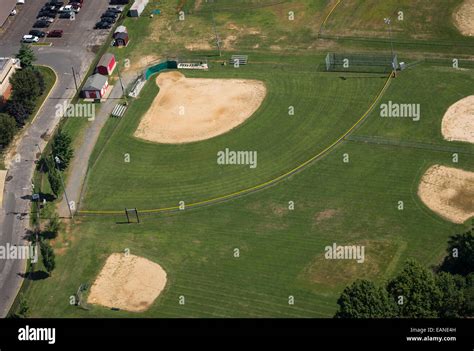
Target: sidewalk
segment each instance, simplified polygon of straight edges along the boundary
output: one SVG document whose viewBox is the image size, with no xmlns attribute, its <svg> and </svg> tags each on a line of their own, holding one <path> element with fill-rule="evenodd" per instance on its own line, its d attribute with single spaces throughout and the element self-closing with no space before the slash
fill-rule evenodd
<svg viewBox="0 0 474 351">
<path fill-rule="evenodd" d="M 117 80 L 107 100 L 101 104 L 100 109 L 94 120 L 90 122 L 81 142 L 80 147 L 74 151 L 74 158 L 69 167 L 69 176 L 67 180 L 66 189 L 69 202 L 74 202 L 76 211 L 80 205 L 82 188 L 87 174 L 89 159 L 92 153 L 101 131 L 107 120 L 110 116 L 113 109 L 119 101 L 122 96 L 122 89 L 120 84 Z M 64 194 L 58 206 L 57 210 L 59 217 L 69 218 L 70 214 L 68 206 Z M 124 86 L 128 86 L 132 78 L 127 76 L 122 79 Z"/>
</svg>

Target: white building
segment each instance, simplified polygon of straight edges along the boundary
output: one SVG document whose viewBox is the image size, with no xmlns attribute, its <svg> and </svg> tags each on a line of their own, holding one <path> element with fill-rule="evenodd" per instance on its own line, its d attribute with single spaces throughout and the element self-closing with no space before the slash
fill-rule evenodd
<svg viewBox="0 0 474 351">
<path fill-rule="evenodd" d="M 135 0 L 129 11 L 129 15 L 132 17 L 139 17 L 142 13 L 149 1 L 150 0 Z"/>
</svg>

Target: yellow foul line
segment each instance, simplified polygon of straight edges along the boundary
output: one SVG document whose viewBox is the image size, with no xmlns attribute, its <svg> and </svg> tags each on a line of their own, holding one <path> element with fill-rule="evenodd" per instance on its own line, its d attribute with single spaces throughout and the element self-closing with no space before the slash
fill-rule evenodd
<svg viewBox="0 0 474 351">
<path fill-rule="evenodd" d="M 286 173 L 264 183 L 226 195 L 205 200 L 185 205 L 186 208 L 207 204 L 245 194 L 262 188 L 279 181 L 289 176 L 298 171 L 333 148 L 358 126 L 368 115 L 386 90 L 392 78 L 392 73 L 391 73 L 380 92 L 378 94 L 369 108 L 355 124 L 340 137 L 330 145 L 316 155 Z M 147 210 L 140 210 L 139 213 L 154 213 L 178 210 L 181 206 L 173 206 L 171 207 Z M 101 211 L 86 210 L 77 212 L 80 214 L 122 214 L 124 211 Z"/>
<path fill-rule="evenodd" d="M 329 18 L 332 14 L 342 1 L 343 0 L 338 0 L 338 1 L 331 10 L 326 17 L 323 22 L 321 26 L 321 29 L 323 29 L 326 24 L 326 22 L 327 22 Z"/>
</svg>

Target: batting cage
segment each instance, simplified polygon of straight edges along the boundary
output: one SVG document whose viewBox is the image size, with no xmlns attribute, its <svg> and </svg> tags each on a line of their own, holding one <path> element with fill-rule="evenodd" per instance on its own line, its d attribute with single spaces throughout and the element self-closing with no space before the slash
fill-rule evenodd
<svg viewBox="0 0 474 351">
<path fill-rule="evenodd" d="M 398 58 L 396 54 L 385 54 L 363 53 L 328 53 L 326 57 L 326 71 L 333 72 L 350 72 L 373 73 L 389 73 L 399 69 Z"/>
</svg>

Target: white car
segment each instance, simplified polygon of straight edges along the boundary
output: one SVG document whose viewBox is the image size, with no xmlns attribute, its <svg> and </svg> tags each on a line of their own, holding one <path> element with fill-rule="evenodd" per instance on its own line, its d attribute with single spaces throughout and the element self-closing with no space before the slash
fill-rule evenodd
<svg viewBox="0 0 474 351">
<path fill-rule="evenodd" d="M 73 12 L 74 10 L 72 6 L 70 5 L 65 5 L 67 6 L 63 6 L 59 8 L 59 12 Z"/>
<path fill-rule="evenodd" d="M 25 4 L 25 0 L 17 0 L 17 2 L 16 3 L 20 5 Z"/>
<path fill-rule="evenodd" d="M 39 38 L 37 36 L 29 35 L 24 35 L 22 39 L 22 42 L 27 43 L 35 43 L 39 41 Z"/>
</svg>

